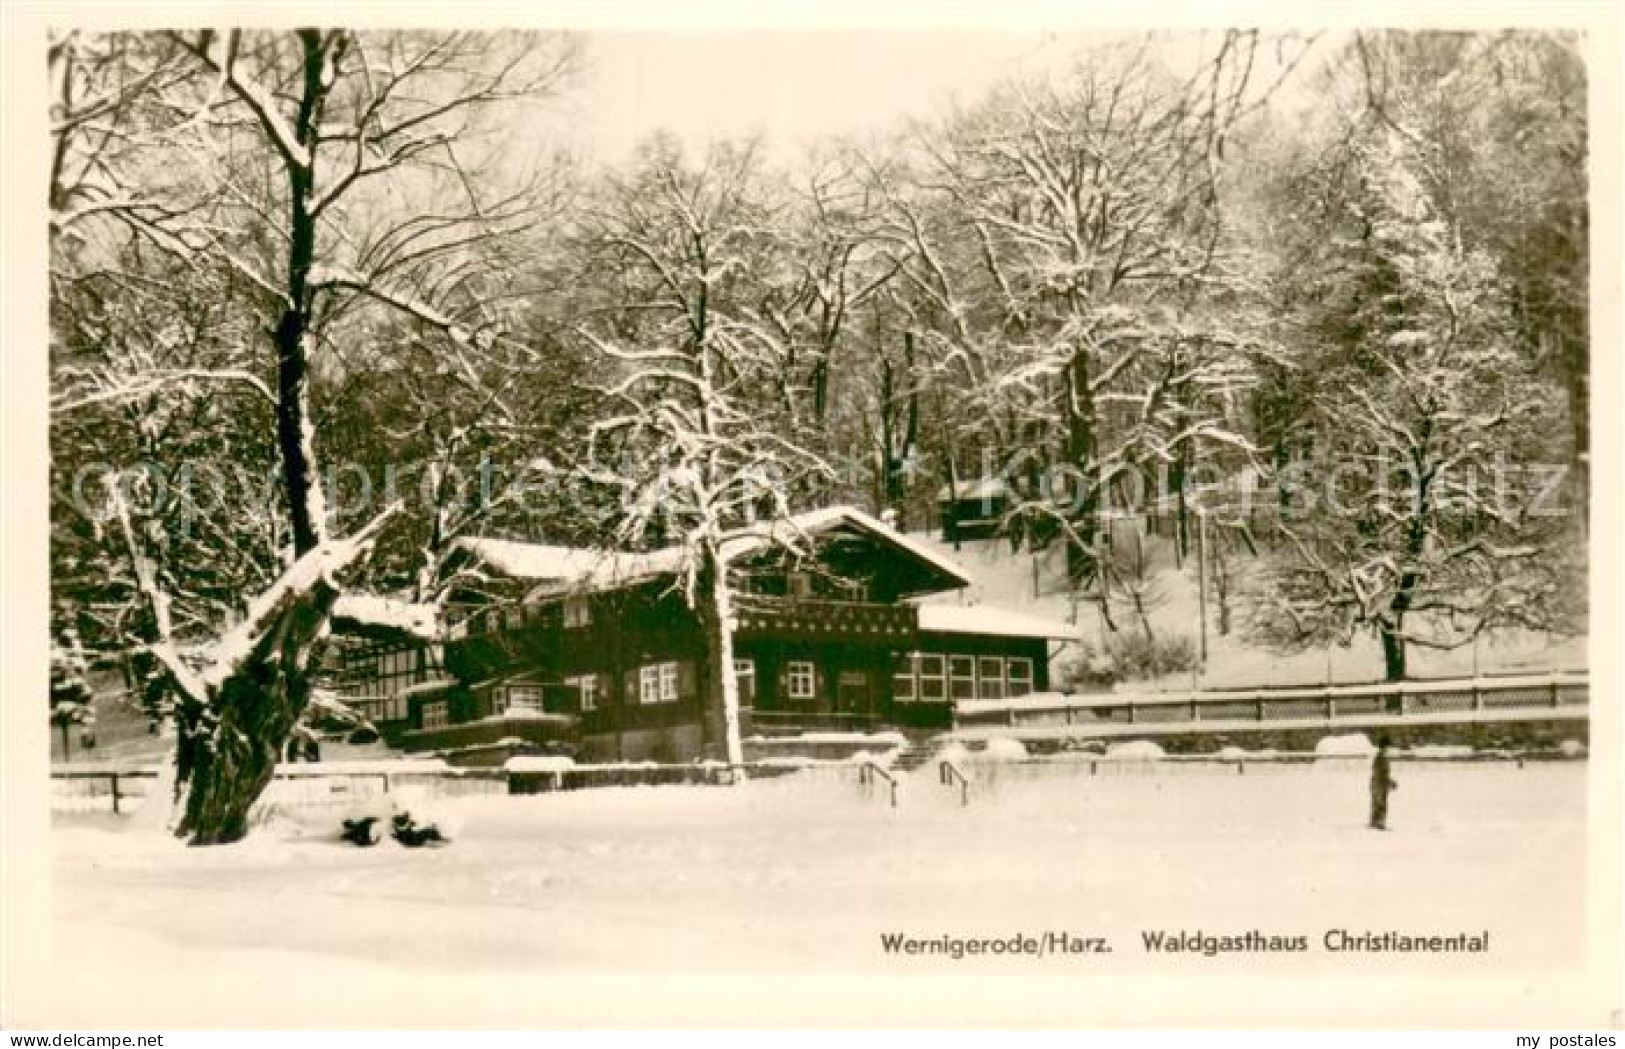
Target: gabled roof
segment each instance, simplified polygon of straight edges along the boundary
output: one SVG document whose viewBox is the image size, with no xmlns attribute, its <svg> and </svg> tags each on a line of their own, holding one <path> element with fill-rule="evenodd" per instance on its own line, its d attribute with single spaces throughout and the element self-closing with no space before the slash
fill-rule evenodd
<svg viewBox="0 0 1625 1049">
<path fill-rule="evenodd" d="M 456 546 L 473 554 L 497 571 L 512 578 L 594 589 L 624 584 L 675 572 L 681 568 L 683 551 L 679 548 L 669 548 L 647 553 L 631 553 L 530 543 L 479 537 L 467 537 L 456 540 Z"/>
<path fill-rule="evenodd" d="M 725 543 L 724 556 L 731 560 L 767 549 L 775 545 L 792 545 L 804 537 L 810 537 L 846 526 L 901 550 L 963 586 L 970 586 L 974 582 L 961 566 L 871 515 L 853 506 L 838 506 L 796 514 L 784 520 L 744 528 L 731 535 Z"/>
<path fill-rule="evenodd" d="M 689 551 L 682 547 L 670 547 L 646 553 L 628 553 L 474 537 L 459 539 L 456 544 L 502 574 L 543 584 L 543 591 L 607 589 L 674 574 L 683 569 Z M 854 506 L 837 506 L 797 514 L 784 519 L 747 526 L 729 533 L 722 542 L 722 557 L 731 562 L 777 547 L 785 547 L 845 527 L 891 546 L 924 564 L 951 584 L 946 589 L 971 585 L 972 580 L 959 565 Z"/>
</svg>

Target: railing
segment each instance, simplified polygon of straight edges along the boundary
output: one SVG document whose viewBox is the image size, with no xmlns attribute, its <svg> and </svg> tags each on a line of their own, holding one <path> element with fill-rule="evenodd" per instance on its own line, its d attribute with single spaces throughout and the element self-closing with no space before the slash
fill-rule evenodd
<svg viewBox="0 0 1625 1049">
<path fill-rule="evenodd" d="M 872 788 L 877 778 L 882 779 L 889 785 L 889 796 L 890 805 L 894 810 L 898 804 L 898 783 L 895 777 L 887 770 L 873 762 L 864 762 L 859 768 L 859 784 L 867 789 Z"/>
<path fill-rule="evenodd" d="M 939 781 L 943 786 L 953 787 L 956 783 L 959 787 L 961 806 L 968 806 L 968 796 L 970 781 L 962 771 L 950 761 L 942 760 L 939 764 Z"/>
<path fill-rule="evenodd" d="M 877 714 L 845 712 L 805 712 L 785 710 L 763 710 L 759 708 L 743 708 L 741 717 L 751 731 L 779 731 L 790 732 L 813 731 L 866 731 L 886 724 L 885 719 Z"/>
<path fill-rule="evenodd" d="M 1000 726 L 1147 726 L 1172 731 L 1206 725 L 1287 722 L 1344 722 L 1395 719 L 1424 719 L 1432 715 L 1447 715 L 1449 720 L 1488 721 L 1528 720 L 1532 712 L 1553 712 L 1562 718 L 1585 718 L 1589 699 L 1589 677 L 1583 672 L 1342 686 L 1030 697 L 996 702 L 966 701 L 955 708 L 958 727 Z"/>
<path fill-rule="evenodd" d="M 301 808 L 347 801 L 373 793 L 389 794 L 406 785 L 429 787 L 435 795 L 493 792 L 486 784 L 501 780 L 505 792 L 508 773 L 501 769 L 455 768 L 397 768 L 374 771 L 354 768 L 326 769 L 320 763 L 279 765 L 260 803 Z M 107 792 L 76 796 L 82 800 L 110 799 L 112 814 L 123 815 L 126 800 L 146 798 L 148 792 L 123 789 L 132 780 L 156 781 L 160 772 L 152 768 L 117 767 L 105 769 L 55 769 L 50 774 L 54 781 L 107 783 Z M 315 794 L 295 784 L 320 784 Z M 64 803 L 76 798 L 61 798 Z"/>
<path fill-rule="evenodd" d="M 738 632 L 743 635 L 752 634 L 809 639 L 826 638 L 868 640 L 887 644 L 912 638 L 918 631 L 918 613 L 913 605 L 742 595 L 737 600 Z"/>
<path fill-rule="evenodd" d="M 121 801 L 126 795 L 120 791 L 120 780 L 143 779 L 156 779 L 158 774 L 155 770 L 119 769 L 110 769 L 106 771 L 92 770 L 69 770 L 53 771 L 52 778 L 70 781 L 77 780 L 85 780 L 90 781 L 105 780 L 108 784 L 113 814 L 121 814 Z M 145 791 L 132 796 L 140 798 L 145 798 Z"/>
</svg>

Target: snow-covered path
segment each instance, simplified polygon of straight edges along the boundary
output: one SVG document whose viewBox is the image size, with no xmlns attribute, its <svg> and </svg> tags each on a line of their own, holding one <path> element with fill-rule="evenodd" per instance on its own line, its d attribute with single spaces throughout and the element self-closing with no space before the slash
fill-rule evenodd
<svg viewBox="0 0 1625 1049">
<path fill-rule="evenodd" d="M 604 972 L 702 970 L 1144 972 L 1326 970 L 1545 971 L 1577 962 L 1584 950 L 1585 765 L 1400 765 L 1392 833 L 1364 829 L 1365 764 L 1324 761 L 1315 766 L 1235 769 L 1147 764 L 1090 777 L 1086 768 L 982 770 L 971 806 L 959 808 L 929 774 L 907 782 L 899 811 L 845 783 L 780 780 L 739 789 L 637 788 L 522 798 L 472 798 L 440 803 L 439 814 L 459 827 L 455 844 L 439 851 L 349 847 L 280 827 L 236 847 L 191 851 L 102 821 L 58 827 L 55 916 L 59 950 L 160 949 L 165 965 L 214 967 L 224 958 L 267 951 L 301 955 L 301 966 L 367 962 L 433 973 L 551 969 Z M 1108 940 L 1112 954 L 950 959 L 885 953 L 881 935 L 999 937 L 1062 930 Z M 1491 950 L 1485 955 L 1339 955 L 1320 948 L 1326 930 L 1451 934 L 1490 930 Z M 1141 934 L 1153 930 L 1309 936 L 1308 954 L 1182 955 L 1147 952 Z"/>
</svg>

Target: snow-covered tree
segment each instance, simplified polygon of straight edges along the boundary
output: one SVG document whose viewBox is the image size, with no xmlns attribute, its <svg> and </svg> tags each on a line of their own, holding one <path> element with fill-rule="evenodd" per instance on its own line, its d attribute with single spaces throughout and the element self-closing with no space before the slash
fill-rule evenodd
<svg viewBox="0 0 1625 1049">
<path fill-rule="evenodd" d="M 77 634 L 70 629 L 51 649 L 51 693 L 50 722 L 60 732 L 63 758 L 68 759 L 72 752 L 71 735 L 74 728 L 87 729 L 95 723 L 92 691 L 87 680 L 88 667 Z"/>
<path fill-rule="evenodd" d="M 898 213 L 898 241 L 909 245 L 908 280 L 932 304 L 934 356 L 962 376 L 991 426 L 986 434 L 1002 462 L 1023 461 L 1034 490 L 1044 472 L 1066 481 L 1061 492 L 1029 490 L 1012 518 L 1033 517 L 1065 538 L 1075 576 L 1093 578 L 1097 524 L 1114 491 L 1135 477 L 1166 477 L 1179 489 L 1195 458 L 1213 447 L 1251 448 L 1242 428 L 1237 396 L 1252 380 L 1254 264 L 1230 234 L 1221 205 L 1225 147 L 1268 86 L 1252 83 L 1251 72 L 1259 40 L 1251 34 L 1224 34 L 1188 74 L 1161 65 L 1149 40 L 1121 41 L 1082 58 L 1066 76 L 1014 82 L 916 136 L 919 182 L 933 206 L 905 200 Z"/>
<path fill-rule="evenodd" d="M 1255 594 L 1254 632 L 1286 647 L 1344 641 L 1363 629 L 1380 639 L 1388 679 L 1403 679 L 1411 646 L 1452 649 L 1489 630 L 1510 626 L 1560 631 L 1570 627 L 1577 581 L 1559 538 L 1572 524 L 1551 490 L 1551 419 L 1559 393 L 1520 352 L 1506 287 L 1486 253 L 1465 248 L 1459 229 L 1443 220 L 1418 171 L 1414 144 L 1394 133 L 1358 153 L 1357 190 L 1347 201 L 1347 232 L 1333 247 L 1342 264 L 1323 275 L 1317 308 L 1329 321 L 1307 330 L 1336 333 L 1318 358 L 1316 453 L 1302 519 L 1286 525 L 1290 548 Z"/>
<path fill-rule="evenodd" d="M 178 75 L 146 78 L 151 108 L 183 118 L 154 136 L 145 124 L 123 127 L 148 145 L 107 184 L 158 187 L 142 197 L 165 202 L 163 237 L 155 239 L 147 222 L 135 232 L 191 265 L 228 271 L 253 289 L 249 331 L 230 376 L 267 392 L 290 543 L 278 553 L 278 577 L 239 617 L 211 623 L 178 624 L 169 585 L 190 583 L 200 566 L 181 564 L 178 578 L 166 578 L 135 528 L 121 528 L 151 622 L 144 649 L 160 663 L 185 710 L 177 763 L 187 797 L 176 831 L 198 844 L 232 841 L 246 833 L 248 810 L 268 782 L 284 741 L 309 698 L 313 656 L 347 572 L 370 547 L 390 507 L 343 539 L 333 539 L 320 474 L 312 390 L 325 364 L 372 349 L 371 321 L 381 314 L 403 315 L 444 335 L 449 355 L 478 354 L 500 333 L 471 290 L 480 256 L 473 248 L 500 239 L 526 223 L 532 198 L 507 146 L 491 141 L 483 115 L 502 104 L 543 97 L 572 69 L 577 49 L 569 38 L 452 33 L 313 31 L 186 31 L 144 38 L 178 66 Z M 138 374 L 101 391 L 104 401 L 155 390 L 151 377 Z M 173 377 L 189 384 L 213 382 L 224 376 L 192 373 Z M 126 222 L 145 213 L 122 207 L 105 212 Z M 73 245 L 60 234 L 52 243 L 61 259 Z"/>
<path fill-rule="evenodd" d="M 733 606 L 726 536 L 746 522 L 785 518 L 797 493 L 829 470 L 785 425 L 778 385 L 790 358 L 789 342 L 761 316 L 759 274 L 770 271 L 780 244 L 772 195 L 764 191 L 757 153 L 752 143 L 716 146 L 697 164 L 689 164 L 669 138 L 646 142 L 630 174 L 608 177 L 605 195 L 583 221 L 588 283 L 605 289 L 603 306 L 578 332 L 603 362 L 606 414 L 593 425 L 588 477 L 625 494 L 614 538 L 630 548 L 673 543 L 685 551 L 680 576 L 686 599 L 701 622 L 706 642 L 703 737 L 706 756 L 736 764 L 742 760 L 737 683 L 733 673 Z"/>
</svg>

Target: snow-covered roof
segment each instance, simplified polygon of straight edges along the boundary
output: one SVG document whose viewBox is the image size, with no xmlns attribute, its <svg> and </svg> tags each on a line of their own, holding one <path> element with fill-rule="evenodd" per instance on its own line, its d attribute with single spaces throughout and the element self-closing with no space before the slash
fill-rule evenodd
<svg viewBox="0 0 1625 1049">
<path fill-rule="evenodd" d="M 920 631 L 930 633 L 971 634 L 1013 637 L 1033 637 L 1051 639 L 1079 640 L 1079 629 L 1073 625 L 985 605 L 967 606 L 944 604 L 924 604 L 918 606 Z"/>
<path fill-rule="evenodd" d="M 413 603 L 364 593 L 348 592 L 338 597 L 331 615 L 342 625 L 346 623 L 367 627 L 380 627 L 397 630 L 422 639 L 431 640 L 438 636 L 440 624 L 438 610 L 434 605 Z"/>
<path fill-rule="evenodd" d="M 473 553 L 498 571 L 515 578 L 590 586 L 613 585 L 673 572 L 681 567 L 683 551 L 679 548 L 669 548 L 648 553 L 630 553 L 530 543 L 479 537 L 464 537 L 457 541 L 458 547 Z"/>
<path fill-rule="evenodd" d="M 783 520 L 739 530 L 725 542 L 724 555 L 730 559 L 759 551 L 773 545 L 792 543 L 803 535 L 810 536 L 844 525 L 853 526 L 903 550 L 965 586 L 971 585 L 973 580 L 961 566 L 875 517 L 853 506 L 845 505 L 804 512 Z"/>
<path fill-rule="evenodd" d="M 938 502 L 952 501 L 987 500 L 1003 498 L 1010 494 L 1010 489 L 1003 479 L 998 477 L 985 477 L 978 479 L 961 481 L 955 488 L 944 484 L 938 491 L 936 497 Z"/>
<path fill-rule="evenodd" d="M 627 553 L 465 536 L 457 544 L 505 575 L 550 584 L 559 589 L 603 589 L 676 573 L 682 569 L 689 551 L 682 547 L 670 547 L 646 553 Z M 854 506 L 837 506 L 796 514 L 788 518 L 748 526 L 729 533 L 722 542 L 722 557 L 730 561 L 847 525 L 901 549 L 965 587 L 973 581 L 961 566 Z"/>
</svg>

